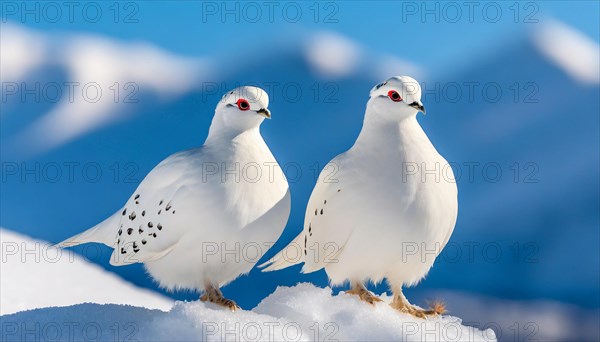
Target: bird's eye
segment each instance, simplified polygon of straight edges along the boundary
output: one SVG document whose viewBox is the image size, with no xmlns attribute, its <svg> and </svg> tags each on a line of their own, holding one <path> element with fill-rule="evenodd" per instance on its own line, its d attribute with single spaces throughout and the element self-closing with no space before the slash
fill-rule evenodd
<svg viewBox="0 0 600 342">
<path fill-rule="evenodd" d="M 391 90 L 388 92 L 388 96 L 392 101 L 397 102 L 403 101 L 402 100 L 402 99 L 398 92 L 394 91 L 395 90 Z"/>
<path fill-rule="evenodd" d="M 248 102 L 244 99 L 240 99 L 237 101 L 237 105 L 240 110 L 245 111 L 250 109 L 250 106 Z"/>
</svg>

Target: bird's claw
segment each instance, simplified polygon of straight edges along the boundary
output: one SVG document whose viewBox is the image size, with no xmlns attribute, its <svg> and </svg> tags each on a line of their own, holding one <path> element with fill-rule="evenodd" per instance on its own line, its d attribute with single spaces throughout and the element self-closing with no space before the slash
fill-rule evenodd
<svg viewBox="0 0 600 342">
<path fill-rule="evenodd" d="M 436 316 L 441 315 L 446 312 L 446 308 L 444 303 L 440 302 L 435 302 L 429 307 L 431 308 L 426 310 L 407 303 L 401 303 L 399 304 L 396 302 L 389 304 L 395 309 L 401 312 L 406 313 L 418 318 L 425 319 L 432 316 Z"/>
<path fill-rule="evenodd" d="M 207 291 L 199 298 L 203 302 L 210 302 L 223 307 L 227 308 L 233 312 L 237 310 L 241 310 L 240 306 L 239 306 L 232 300 L 225 298 L 218 292 L 211 292 Z"/>
<path fill-rule="evenodd" d="M 235 312 L 237 310 L 241 309 L 233 300 L 222 298 L 220 302 L 216 304 L 229 308 L 232 312 Z"/>
<path fill-rule="evenodd" d="M 366 302 L 374 306 L 376 302 L 381 302 L 382 300 L 363 287 L 356 287 L 352 289 L 346 292 L 346 293 L 354 295 L 357 295 L 360 299 L 361 300 Z"/>
</svg>

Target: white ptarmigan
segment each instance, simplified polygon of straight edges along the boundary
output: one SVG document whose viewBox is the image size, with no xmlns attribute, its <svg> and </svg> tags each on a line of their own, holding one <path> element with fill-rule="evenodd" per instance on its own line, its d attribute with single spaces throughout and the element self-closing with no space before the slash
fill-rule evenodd
<svg viewBox="0 0 600 342">
<path fill-rule="evenodd" d="M 379 282 L 386 278 L 394 295 L 391 305 L 398 310 L 420 317 L 444 312 L 443 304 L 437 304 L 430 310 L 424 310 L 410 304 L 402 293 L 402 286 L 412 286 L 425 277 L 452 234 L 458 212 L 457 189 L 453 173 L 448 163 L 436 150 L 418 123 L 416 116 L 419 111 L 425 111 L 421 101 L 421 89 L 417 81 L 407 76 L 391 78 L 373 88 L 370 93 L 362 129 L 354 145 L 347 151 L 337 156 L 325 166 L 311 195 L 306 211 L 303 231 L 291 244 L 260 267 L 270 265 L 264 271 L 273 271 L 304 262 L 302 272 L 307 273 L 324 268 L 334 286 L 350 281 L 352 288 L 349 292 L 370 303 L 381 301 L 363 286 L 366 281 Z"/>
<path fill-rule="evenodd" d="M 205 291 L 200 300 L 213 302 L 234 310 L 239 307 L 232 301 L 223 297 L 219 288 L 250 271 L 272 243 L 278 239 L 287 222 L 291 205 L 288 184 L 280 167 L 260 134 L 259 127 L 265 118 L 271 117 L 268 107 L 268 95 L 262 89 L 255 87 L 240 87 L 224 95 L 218 104 L 205 143 L 200 147 L 173 154 L 157 165 L 145 178 L 123 207 L 104 221 L 88 230 L 60 243 L 60 248 L 91 242 L 100 242 L 114 248 L 110 262 L 114 265 L 125 265 L 138 262 L 143 263 L 151 276 L 167 289 L 191 289 Z"/>
</svg>

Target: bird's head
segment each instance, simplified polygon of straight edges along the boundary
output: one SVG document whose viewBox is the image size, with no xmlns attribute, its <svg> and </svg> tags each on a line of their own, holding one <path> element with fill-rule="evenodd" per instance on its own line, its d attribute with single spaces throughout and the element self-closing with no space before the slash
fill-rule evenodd
<svg viewBox="0 0 600 342">
<path fill-rule="evenodd" d="M 418 82 L 414 79 L 408 76 L 396 76 L 388 79 L 372 88 L 367 107 L 385 119 L 394 120 L 401 120 L 408 117 L 416 115 L 419 111 L 425 113 L 425 109 L 421 101 L 421 88 Z"/>
<path fill-rule="evenodd" d="M 259 127 L 265 118 L 270 119 L 271 114 L 268 108 L 269 98 L 266 92 L 260 88 L 252 86 L 243 86 L 234 89 L 226 93 L 222 98 L 217 105 L 211 129 L 223 130 L 233 132 L 240 132 Z"/>
</svg>

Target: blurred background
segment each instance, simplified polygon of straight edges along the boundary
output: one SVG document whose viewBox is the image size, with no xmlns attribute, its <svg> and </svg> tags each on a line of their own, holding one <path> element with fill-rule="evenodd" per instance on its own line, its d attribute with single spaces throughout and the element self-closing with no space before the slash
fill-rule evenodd
<svg viewBox="0 0 600 342">
<path fill-rule="evenodd" d="M 421 82 L 427 114 L 418 119 L 437 148 L 452 164 L 459 187 L 459 216 L 453 237 L 424 282 L 405 292 L 413 302 L 423 306 L 428 299 L 445 298 L 451 312 L 469 325 L 494 329 L 501 340 L 597 340 L 600 336 L 599 132 L 600 94 L 600 6 L 598 1 L 442 2 L 382 1 L 268 2 L 156 1 L 74 2 L 3 1 L 0 34 L 2 96 L 0 135 L 2 165 L 0 227 L 54 243 L 92 226 L 120 208 L 151 168 L 171 153 L 203 144 L 217 102 L 225 91 L 240 85 L 257 85 L 268 91 L 273 119 L 263 124 L 261 132 L 289 178 L 293 201 L 289 222 L 275 250 L 287 244 L 302 228 L 305 207 L 319 171 L 330 159 L 351 146 L 360 130 L 370 87 L 393 75 L 411 75 Z M 325 272 L 301 275 L 298 267 L 264 275 L 255 269 L 222 290 L 246 309 L 252 308 L 279 286 L 307 282 L 328 286 Z M 186 292 L 165 293 L 147 276 L 141 266 L 109 267 L 109 249 L 78 247 L 76 252 L 129 282 L 179 300 L 196 300 L 198 295 Z M 370 287 L 379 294 L 386 286 Z"/>
</svg>

